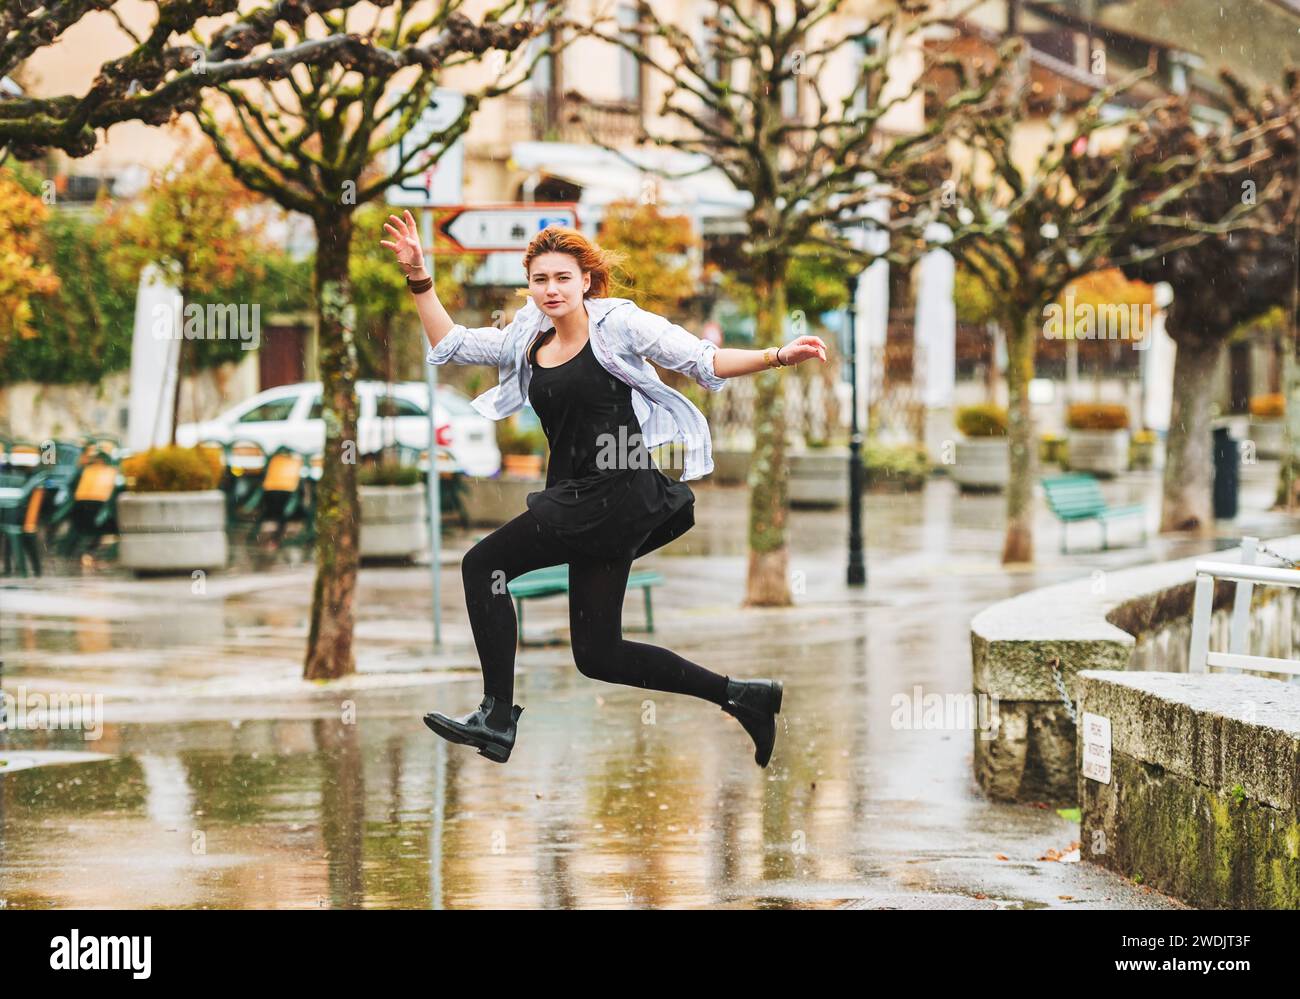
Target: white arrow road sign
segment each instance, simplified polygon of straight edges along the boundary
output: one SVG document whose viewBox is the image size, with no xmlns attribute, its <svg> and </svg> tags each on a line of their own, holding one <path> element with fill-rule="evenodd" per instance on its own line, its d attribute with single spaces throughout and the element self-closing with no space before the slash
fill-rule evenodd
<svg viewBox="0 0 1300 999">
<path fill-rule="evenodd" d="M 576 214 L 573 210 L 551 207 L 535 209 L 518 208 L 504 209 L 467 209 L 460 212 L 442 226 L 442 230 L 465 250 L 490 251 L 524 250 L 539 231 L 552 224 L 576 228 Z"/>
</svg>

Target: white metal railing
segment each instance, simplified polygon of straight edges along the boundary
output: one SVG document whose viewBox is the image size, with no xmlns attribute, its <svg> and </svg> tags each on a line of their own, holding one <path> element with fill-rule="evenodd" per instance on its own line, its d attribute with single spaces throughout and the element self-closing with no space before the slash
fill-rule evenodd
<svg viewBox="0 0 1300 999">
<path fill-rule="evenodd" d="M 1246 654 L 1249 632 L 1249 612 L 1255 584 L 1276 585 L 1300 588 L 1300 570 L 1255 565 L 1260 546 L 1257 538 L 1243 538 L 1241 564 L 1197 560 L 1196 577 L 1188 672 L 1203 673 L 1211 667 L 1254 670 L 1300 676 L 1300 660 L 1255 656 Z M 1229 652 L 1217 652 L 1208 650 L 1216 579 L 1234 580 L 1237 584 L 1229 632 Z"/>
</svg>

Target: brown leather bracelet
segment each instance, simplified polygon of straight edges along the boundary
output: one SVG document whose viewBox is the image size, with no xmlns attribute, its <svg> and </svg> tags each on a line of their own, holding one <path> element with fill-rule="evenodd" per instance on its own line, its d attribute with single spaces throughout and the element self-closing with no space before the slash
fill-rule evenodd
<svg viewBox="0 0 1300 999">
<path fill-rule="evenodd" d="M 415 281 L 408 277 L 406 279 L 409 290 L 414 294 L 420 294 L 432 289 L 434 282 L 432 276 Z"/>
</svg>

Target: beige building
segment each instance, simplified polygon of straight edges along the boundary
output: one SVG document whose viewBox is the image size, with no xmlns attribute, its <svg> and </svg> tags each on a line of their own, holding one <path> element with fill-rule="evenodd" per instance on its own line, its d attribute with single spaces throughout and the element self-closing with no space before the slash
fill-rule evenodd
<svg viewBox="0 0 1300 999">
<path fill-rule="evenodd" d="M 749 199 L 716 170 L 681 180 L 663 179 L 599 148 L 591 137 L 631 154 L 643 130 L 655 135 L 685 134 L 683 119 L 659 113 L 670 82 L 616 46 L 592 37 L 568 37 L 557 56 L 539 57 L 552 40 L 542 35 L 514 56 L 492 54 L 477 63 L 447 71 L 440 85 L 472 93 L 498 79 L 523 81 L 508 94 L 483 103 L 464 138 L 463 202 L 559 201 L 576 203 L 581 228 L 594 232 L 608 203 L 617 199 L 653 200 L 665 214 L 689 215 L 706 250 L 712 239 L 740 234 Z M 56 170 L 64 175 L 62 203 L 91 197 L 101 178 L 114 180 L 116 193 L 129 195 L 147 184 L 149 171 L 166 165 L 188 141 L 206 141 L 186 116 L 161 129 L 128 122 L 108 129 L 94 154 L 75 160 L 56 156 Z M 91 13 L 25 66 L 18 82 L 35 94 L 78 93 L 90 86 L 102 62 L 128 53 L 134 44 L 112 15 Z M 44 435 L 50 423 L 81 423 L 87 410 L 63 390 L 47 394 L 34 386 L 22 396 L 28 434 Z M 635 6 L 614 0 L 569 3 L 566 17 L 612 33 L 630 24 Z M 249 358 L 239 374 L 186 394 L 211 411 L 264 385 Z M 692 0 L 655 6 L 658 17 L 688 31 L 702 51 L 710 47 L 703 19 L 716 5 Z M 848 92 L 856 73 L 854 46 L 849 45 L 818 74 L 816 84 L 831 107 Z M 522 285 L 519 253 L 489 254 L 471 283 L 485 286 Z M 864 25 L 867 13 L 880 5 L 870 0 L 857 0 L 817 27 L 809 47 Z M 674 174 L 698 169 L 698 160 L 670 150 L 643 148 L 641 164 Z M 919 97 L 895 107 L 880 125 L 895 134 L 919 127 L 923 110 Z M 808 80 L 800 79 L 782 95 L 786 116 L 808 118 L 816 110 Z M 139 34 L 153 22 L 155 8 L 142 0 L 122 0 L 115 8 L 124 25 Z M 897 73 L 914 77 L 920 66 L 919 50 L 898 61 Z M 661 40 L 655 40 L 653 54 L 665 67 L 673 64 L 672 50 Z M 477 20 L 490 5 L 476 0 L 462 9 Z M 313 378 L 312 350 L 307 343 L 305 377 Z M 99 405 L 89 412 L 111 415 L 120 407 Z M 357 26 L 377 11 L 359 8 Z M 745 86 L 737 66 L 732 83 Z M 55 398 L 60 402 L 42 407 L 38 400 Z"/>
<path fill-rule="evenodd" d="M 592 133 L 609 145 L 631 150 L 643 128 L 656 135 L 684 134 L 687 125 L 679 118 L 658 113 L 669 85 L 663 76 L 639 65 L 629 53 L 596 38 L 569 37 L 558 56 L 539 59 L 528 74 L 521 71 L 551 42 L 550 35 L 534 39 L 527 49 L 509 58 L 494 52 L 477 64 L 450 69 L 441 82 L 445 87 L 471 92 L 498 79 L 525 80 L 509 94 L 484 102 L 465 137 L 464 202 L 575 199 L 585 203 L 596 217 L 612 192 L 641 197 L 660 196 L 670 204 L 695 204 L 703 219 L 724 218 L 744 202 L 721 177 L 658 183 L 606 158 L 592 157 Z M 78 93 L 89 87 L 103 61 L 125 55 L 134 44 L 109 12 L 94 12 L 69 29 L 56 44 L 34 56 L 24 68 L 20 82 L 34 94 Z M 201 137 L 186 115 L 163 129 L 128 122 L 108 128 L 96 152 L 74 161 L 60 157 L 60 171 L 91 177 L 118 177 L 167 164 L 185 142 Z M 616 0 L 585 0 L 568 4 L 564 16 L 611 33 L 631 22 L 635 6 Z M 693 0 L 655 5 L 658 17 L 688 31 L 702 49 L 709 45 L 703 19 L 716 5 Z M 867 12 L 881 5 L 873 0 L 857 0 L 820 25 L 809 46 L 865 22 Z M 815 82 L 830 101 L 843 94 L 854 72 L 852 47 L 845 47 Z M 155 18 L 155 8 L 144 0 L 122 0 L 114 7 L 123 24 L 139 33 Z M 881 125 L 893 133 L 919 127 L 922 109 L 918 100 L 894 109 Z M 807 116 L 814 109 L 808 85 L 802 81 L 784 96 L 787 114 Z M 357 26 L 388 15 L 364 4 L 358 8 Z M 465 4 L 464 12 L 476 21 L 492 5 L 478 0 Z M 667 66 L 673 61 L 668 44 L 656 39 L 654 56 Z M 589 151 L 586 160 L 573 146 Z"/>
</svg>

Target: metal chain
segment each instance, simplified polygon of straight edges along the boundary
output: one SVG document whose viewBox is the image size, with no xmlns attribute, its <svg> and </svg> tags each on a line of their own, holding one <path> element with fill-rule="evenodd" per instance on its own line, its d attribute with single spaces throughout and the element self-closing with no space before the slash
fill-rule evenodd
<svg viewBox="0 0 1300 999">
<path fill-rule="evenodd" d="M 1077 725 L 1078 721 L 1076 712 L 1073 704 L 1067 693 L 1059 667 L 1060 663 L 1059 657 L 1054 657 L 1050 662 L 1052 667 L 1055 685 L 1068 712 L 1072 722 Z"/>
<path fill-rule="evenodd" d="M 1262 544 L 1257 544 L 1257 551 L 1267 555 L 1284 563 L 1289 568 L 1296 569 L 1300 568 L 1300 562 L 1295 561 L 1272 550 Z"/>
</svg>

